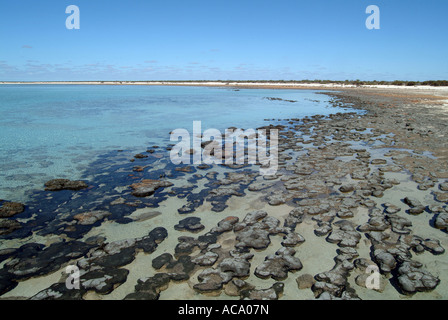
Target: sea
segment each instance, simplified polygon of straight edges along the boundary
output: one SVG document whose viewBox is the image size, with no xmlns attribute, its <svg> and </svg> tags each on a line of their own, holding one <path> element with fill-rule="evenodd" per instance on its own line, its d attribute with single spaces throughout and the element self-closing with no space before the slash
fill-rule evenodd
<svg viewBox="0 0 448 320">
<path fill-rule="evenodd" d="M 224 131 L 228 127 L 247 129 L 268 125 L 267 121 L 344 112 L 345 109 L 333 107 L 330 103 L 330 97 L 311 90 L 263 89 L 240 89 L 225 87 L 113 85 L 0 85 L 0 199 L 25 203 L 32 192 L 43 189 L 46 181 L 57 178 L 80 179 L 91 163 L 112 150 L 125 150 L 130 153 L 140 153 L 154 146 L 165 147 L 170 143 L 170 132 L 181 128 L 193 132 L 193 121 L 201 121 L 202 130 L 213 128 Z"/>
</svg>

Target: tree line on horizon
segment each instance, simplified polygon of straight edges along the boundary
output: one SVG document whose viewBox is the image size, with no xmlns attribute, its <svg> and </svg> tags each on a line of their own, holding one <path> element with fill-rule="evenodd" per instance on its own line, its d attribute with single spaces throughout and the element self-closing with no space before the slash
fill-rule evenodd
<svg viewBox="0 0 448 320">
<path fill-rule="evenodd" d="M 438 80 L 416 81 L 397 80 L 391 81 L 379 81 L 375 80 L 371 81 L 357 80 L 314 80 L 304 79 L 306 80 L 234 80 L 219 80 L 216 82 L 226 82 L 228 83 L 232 82 L 263 83 L 279 83 L 292 84 L 299 83 L 304 84 L 308 83 L 327 84 L 334 84 L 357 85 L 384 85 L 407 86 L 448 86 L 448 80 Z M 196 81 L 192 80 L 190 81 L 181 81 L 184 82 L 206 82 L 209 80 L 204 80 Z"/>
<path fill-rule="evenodd" d="M 267 83 L 265 84 L 273 83 L 296 84 L 306 84 L 310 83 L 317 84 L 330 84 L 353 85 L 359 86 L 366 85 L 384 85 L 407 86 L 432 86 L 436 87 L 443 86 L 448 86 L 448 80 L 437 80 L 415 81 L 396 80 L 392 81 L 379 81 L 375 80 L 371 81 L 361 80 L 312 80 L 307 79 L 303 80 L 117 80 L 81 81 L 83 80 L 76 81 L 41 81 L 43 82 L 70 82 L 74 83 L 79 82 L 99 83 L 103 84 L 111 82 L 123 84 L 127 83 L 150 82 L 157 82 L 176 83 L 180 82 L 185 83 L 194 82 L 198 83 L 215 82 L 227 84 L 234 83 Z M 0 83 L 9 82 L 15 82 L 19 83 L 27 81 L 0 81 Z M 30 82 L 42 82 L 40 81 L 29 81 Z"/>
<path fill-rule="evenodd" d="M 215 82 L 228 84 L 231 83 L 274 83 L 297 84 L 317 83 L 318 84 L 334 84 L 355 85 L 359 86 L 364 85 L 384 85 L 407 86 L 448 86 L 448 80 L 437 80 L 415 81 L 398 80 L 390 81 L 379 81 L 375 80 L 371 81 L 358 80 L 312 80 L 306 79 L 304 80 L 152 80 L 147 82 L 173 82 L 171 83 L 181 82 L 200 82 Z M 147 81 L 121 81 L 130 83 L 135 82 L 145 82 Z"/>
</svg>

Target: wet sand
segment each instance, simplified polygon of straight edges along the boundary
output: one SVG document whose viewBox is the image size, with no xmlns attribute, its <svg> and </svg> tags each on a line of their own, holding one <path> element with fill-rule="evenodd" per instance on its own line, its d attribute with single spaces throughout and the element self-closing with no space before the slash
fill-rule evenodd
<svg viewBox="0 0 448 320">
<path fill-rule="evenodd" d="M 19 227 L 3 234 L 0 249 L 0 299 L 287 299 L 448 299 L 448 256 L 447 252 L 448 200 L 447 90 L 436 89 L 356 88 L 336 89 L 322 94 L 332 96 L 332 105 L 349 108 L 352 112 L 298 119 L 271 120 L 266 122 L 280 129 L 279 150 L 279 172 L 274 176 L 259 176 L 257 167 L 231 168 L 222 166 L 204 167 L 171 165 L 166 148 L 158 148 L 142 159 L 125 152 L 111 152 L 108 163 L 96 162 L 83 180 L 90 186 L 82 190 L 46 191 L 38 192 L 23 212 L 4 219 L 20 222 Z M 170 182 L 146 197 L 136 197 L 130 186 L 146 179 Z M 80 270 L 81 290 L 68 290 L 65 285 L 67 265 L 77 265 Z M 381 286 L 375 290 L 366 288 L 367 266 L 377 266 Z M 190 217 L 198 218 L 183 228 L 179 222 Z M 139 172 L 136 165 L 146 167 Z"/>
</svg>

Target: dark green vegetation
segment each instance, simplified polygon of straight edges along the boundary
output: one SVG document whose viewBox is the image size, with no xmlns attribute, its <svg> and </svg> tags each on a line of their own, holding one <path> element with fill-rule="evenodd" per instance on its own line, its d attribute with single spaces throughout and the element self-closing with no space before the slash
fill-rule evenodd
<svg viewBox="0 0 448 320">
<path fill-rule="evenodd" d="M 250 80 L 246 81 L 236 81 L 230 80 L 217 82 L 234 82 L 263 83 L 276 83 L 295 84 L 305 84 L 309 83 L 318 84 L 333 84 L 356 85 L 387 85 L 410 86 L 448 86 L 448 80 L 439 80 L 417 81 L 405 81 L 401 80 L 389 81 L 379 81 L 375 80 L 371 81 L 363 81 L 358 79 L 356 80 L 346 80 L 342 81 L 338 80 L 258 80 L 254 81 Z M 200 81 L 194 81 L 197 82 L 202 82 Z M 188 82 L 187 80 L 183 82 Z"/>
</svg>

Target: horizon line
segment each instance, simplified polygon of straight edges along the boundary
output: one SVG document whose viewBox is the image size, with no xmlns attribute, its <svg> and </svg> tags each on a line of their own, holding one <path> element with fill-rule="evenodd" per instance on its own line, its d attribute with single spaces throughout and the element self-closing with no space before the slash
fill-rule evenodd
<svg viewBox="0 0 448 320">
<path fill-rule="evenodd" d="M 209 79 L 197 80 L 193 79 L 187 80 L 165 80 L 159 79 L 161 80 L 0 80 L 0 83 L 15 83 L 20 82 L 24 83 L 45 82 L 233 82 L 237 83 L 254 82 L 282 83 L 351 83 L 395 83 L 399 82 L 414 83 L 439 82 L 443 82 L 448 81 L 448 79 L 442 79 L 412 80 L 405 80 L 401 79 L 391 80 L 362 80 L 358 79 L 354 80 L 339 80 L 319 79 L 309 80 L 311 79 L 295 80 L 280 80 L 282 79 L 274 80 L 259 79 L 255 80 L 247 80 L 219 79 L 221 80 L 213 79 Z"/>
</svg>

